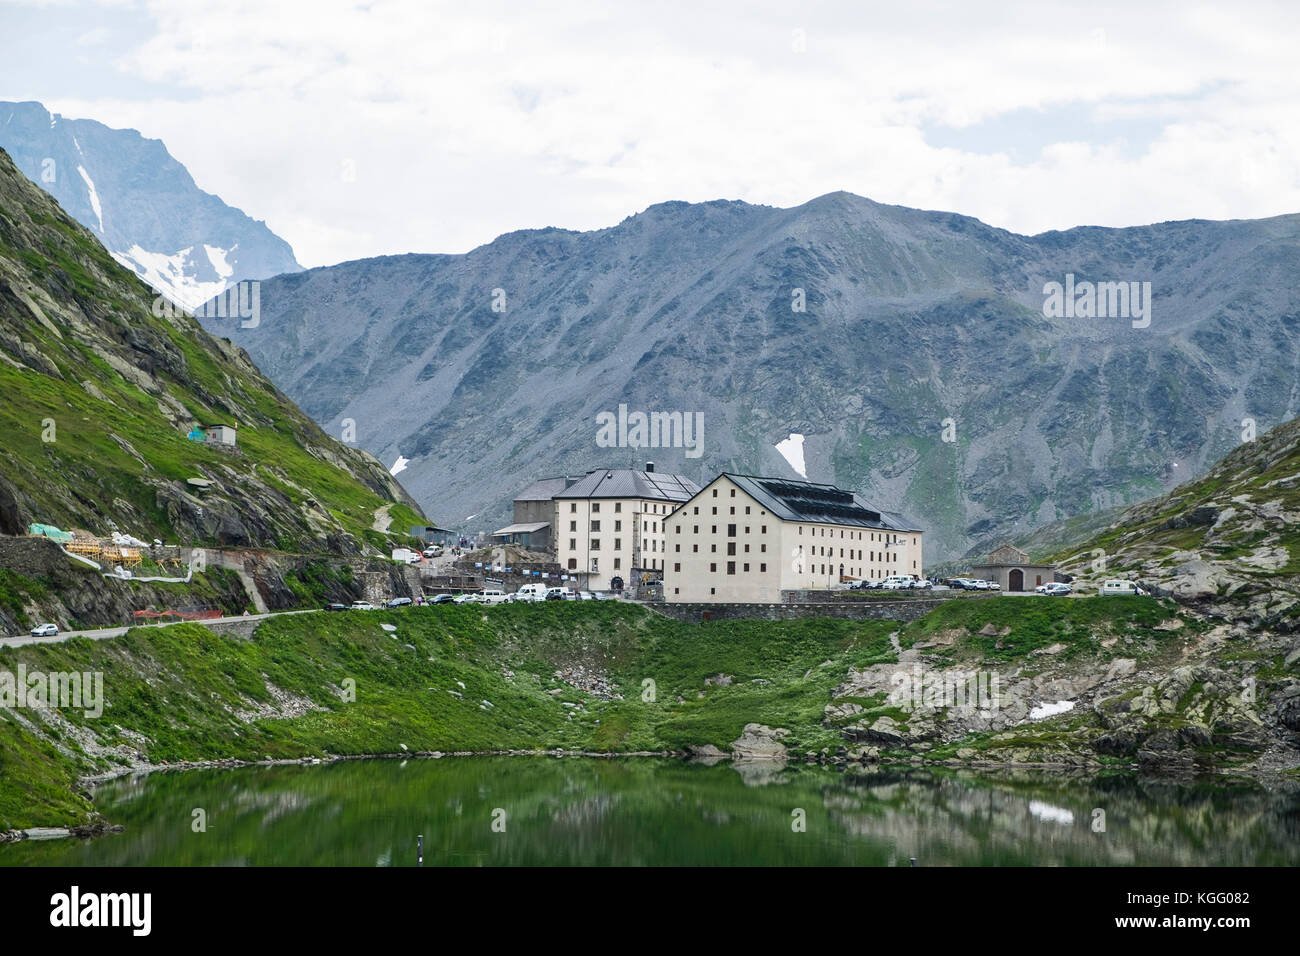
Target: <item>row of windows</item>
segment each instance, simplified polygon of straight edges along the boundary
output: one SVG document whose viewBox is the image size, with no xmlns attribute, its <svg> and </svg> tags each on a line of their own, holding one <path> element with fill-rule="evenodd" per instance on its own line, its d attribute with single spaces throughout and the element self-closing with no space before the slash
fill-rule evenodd
<svg viewBox="0 0 1300 956">
<path fill-rule="evenodd" d="M 595 551 L 601 549 L 600 539 L 590 539 L 590 546 L 589 550 Z M 613 540 L 613 550 L 618 551 L 622 551 L 622 541 L 619 537 Z M 657 552 L 658 539 L 650 539 L 648 551 Z M 572 538 L 569 541 L 569 551 L 577 551 L 576 539 Z M 648 550 L 643 547 L 643 550 Z"/>
<path fill-rule="evenodd" d="M 670 514 L 671 512 L 667 504 L 643 504 L 645 511 L 642 513 L 657 514 Z M 592 501 L 590 507 L 591 514 L 600 513 L 601 509 L 601 505 L 599 501 Z M 578 505 L 576 501 L 570 503 L 570 514 L 576 514 L 578 510 Z M 622 513 L 622 502 L 615 502 L 613 509 L 614 513 Z"/>
</svg>

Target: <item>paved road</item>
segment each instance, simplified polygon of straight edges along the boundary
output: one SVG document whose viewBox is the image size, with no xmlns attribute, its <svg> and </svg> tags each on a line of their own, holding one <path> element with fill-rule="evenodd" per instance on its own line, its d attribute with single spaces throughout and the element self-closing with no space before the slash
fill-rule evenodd
<svg viewBox="0 0 1300 956">
<path fill-rule="evenodd" d="M 159 624 L 143 624 L 88 630 L 62 632 L 55 637 L 34 637 L 27 635 L 0 637 L 0 647 L 16 647 L 35 644 L 50 644 L 59 643 L 75 637 L 84 637 L 94 640 L 112 639 L 124 635 L 130 627 L 157 627 L 168 626 L 177 622 L 173 621 Z M 257 614 L 244 616 L 240 615 L 215 619 L 216 621 L 245 622 L 254 622 L 282 614 L 314 613 L 315 609 L 307 609 Z"/>
</svg>

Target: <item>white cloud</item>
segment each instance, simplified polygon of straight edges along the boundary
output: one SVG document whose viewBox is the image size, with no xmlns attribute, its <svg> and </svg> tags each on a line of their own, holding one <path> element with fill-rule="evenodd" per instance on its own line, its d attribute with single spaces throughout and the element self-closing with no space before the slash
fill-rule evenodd
<svg viewBox="0 0 1300 956">
<path fill-rule="evenodd" d="M 1087 224 L 1126 225 L 1176 218 L 1263 217 L 1300 209 L 1300 133 L 1293 119 L 1300 79 L 1292 64 L 1300 10 L 1271 5 L 1136 7 L 1130 4 L 918 6 L 823 4 L 797 9 L 775 2 L 706 10 L 689 3 L 613 4 L 599 10 L 573 0 L 532 10 L 492 1 L 453 9 L 414 0 L 207 3 L 173 0 L 148 4 L 158 29 L 132 48 L 104 43 L 117 69 L 148 83 L 175 84 L 175 99 L 56 98 L 45 105 L 71 116 L 87 116 L 163 139 L 204 188 L 270 224 L 308 266 L 385 253 L 462 251 L 517 227 L 605 227 L 658 200 L 731 198 L 790 206 L 841 187 L 883 202 L 962 212 L 1022 233 Z M 1028 156 L 1007 149 L 936 146 L 926 133 L 940 127 L 970 133 L 1009 115 L 1031 140 L 1037 117 L 1053 120 L 1050 137 Z M 1154 133 L 1137 153 L 1105 138 L 1106 122 L 1142 119 Z M 791 49 L 794 30 L 804 30 L 806 53 Z"/>
</svg>

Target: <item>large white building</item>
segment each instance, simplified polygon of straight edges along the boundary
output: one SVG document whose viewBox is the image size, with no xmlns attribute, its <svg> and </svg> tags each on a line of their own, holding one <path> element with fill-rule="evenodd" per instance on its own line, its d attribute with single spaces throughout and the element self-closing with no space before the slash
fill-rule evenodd
<svg viewBox="0 0 1300 956">
<path fill-rule="evenodd" d="M 813 482 L 723 473 L 675 509 L 667 519 L 664 597 L 668 602 L 713 603 L 779 603 L 787 590 L 827 588 L 845 578 L 878 580 L 893 575 L 922 575 L 922 532 L 908 518 L 875 509 L 853 492 Z"/>
<path fill-rule="evenodd" d="M 661 579 L 666 567 L 666 522 L 673 509 L 699 491 L 699 486 L 683 476 L 655 472 L 653 464 L 647 463 L 646 470 L 604 469 L 593 471 L 554 495 L 553 538 L 557 560 L 562 571 L 578 577 L 591 590 L 608 590 L 615 578 L 630 586 L 642 576 Z"/>
</svg>

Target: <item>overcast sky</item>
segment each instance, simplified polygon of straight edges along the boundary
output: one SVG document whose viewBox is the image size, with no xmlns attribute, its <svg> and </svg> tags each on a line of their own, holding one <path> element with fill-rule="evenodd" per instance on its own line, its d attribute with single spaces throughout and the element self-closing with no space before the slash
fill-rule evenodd
<svg viewBox="0 0 1300 956">
<path fill-rule="evenodd" d="M 39 100 L 52 110 L 159 137 L 204 188 L 271 226 L 309 267 L 392 252 L 462 252 L 511 230 L 547 226 L 587 229 L 609 226 L 657 201 L 727 198 L 790 207 L 839 188 L 888 203 L 960 212 L 1020 233 L 1086 224 L 1120 226 L 1175 219 L 1262 217 L 1300 211 L 1300 3 L 952 4 L 629 2 L 566 0 L 548 3 L 300 0 L 0 2 L 0 99 Z"/>
</svg>

